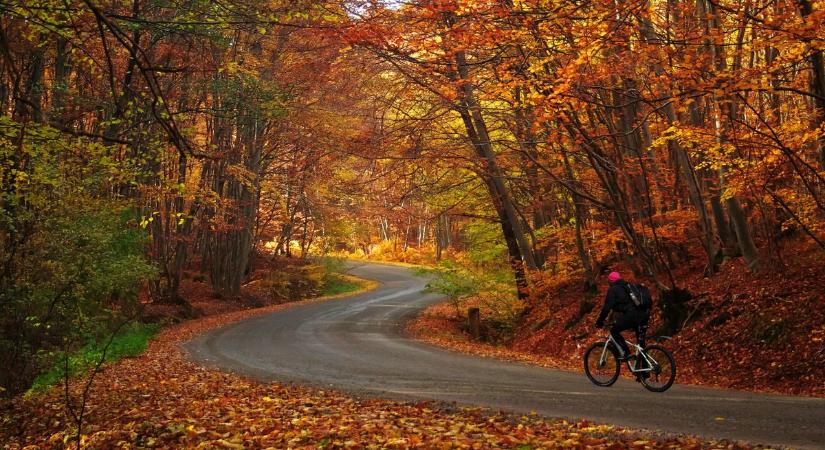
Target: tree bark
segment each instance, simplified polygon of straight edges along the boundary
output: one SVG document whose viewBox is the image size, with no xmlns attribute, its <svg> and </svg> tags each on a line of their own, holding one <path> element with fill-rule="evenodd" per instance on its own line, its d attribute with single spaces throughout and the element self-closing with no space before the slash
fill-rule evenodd
<svg viewBox="0 0 825 450">
<path fill-rule="evenodd" d="M 719 250 L 714 237 L 713 230 L 706 207 L 701 187 L 696 172 L 686 149 L 677 140 L 668 140 L 668 146 L 671 152 L 675 157 L 675 162 L 685 181 L 688 193 L 688 197 L 696 210 L 702 235 L 702 243 L 708 259 L 708 271 L 711 275 L 717 271 Z M 646 42 L 661 44 L 661 39 L 655 33 L 651 23 L 641 15 L 637 15 L 640 33 Z M 669 126 L 677 125 L 678 120 L 675 109 L 670 101 L 661 107 Z M 656 74 L 662 76 L 666 72 L 660 64 L 653 64 L 653 69 Z"/>
<path fill-rule="evenodd" d="M 586 290 L 591 293 L 596 293 L 597 285 L 593 268 L 589 254 L 586 248 L 582 231 L 585 216 L 582 205 L 584 200 L 575 192 L 571 192 L 571 199 L 574 209 L 576 245 L 580 260 L 585 273 L 586 285 Z M 574 186 L 579 187 L 579 182 L 571 166 L 567 152 L 563 149 L 561 150 L 566 173 L 571 182 Z"/>
</svg>

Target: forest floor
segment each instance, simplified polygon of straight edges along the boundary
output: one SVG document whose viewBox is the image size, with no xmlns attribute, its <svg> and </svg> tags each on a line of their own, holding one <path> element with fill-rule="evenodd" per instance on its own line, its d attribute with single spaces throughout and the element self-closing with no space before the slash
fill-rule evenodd
<svg viewBox="0 0 825 450">
<path fill-rule="evenodd" d="M 104 366 L 96 376 L 87 395 L 83 396 L 86 378 L 72 379 L 68 391 L 58 388 L 1 403 L 0 441 L 3 449 L 56 449 L 69 447 L 79 427 L 66 405 L 85 403 L 81 439 L 84 448 L 462 448 L 726 448 L 747 448 L 737 443 L 670 436 L 581 421 L 575 422 L 542 418 L 534 415 L 514 416 L 481 409 L 458 408 L 450 404 L 423 402 L 417 403 L 358 398 L 335 391 L 274 383 L 263 384 L 235 375 L 200 366 L 189 361 L 179 345 L 208 330 L 259 314 L 291 307 L 289 303 L 249 309 L 255 291 L 246 290 L 246 301 L 229 302 L 211 297 L 204 283 L 187 283 L 186 291 L 200 317 L 165 327 L 151 343 L 145 354 Z M 72 400 L 67 402 L 67 391 Z"/>
<path fill-rule="evenodd" d="M 677 383 L 792 395 L 825 397 L 825 297 L 822 290 L 825 271 L 820 250 L 796 246 L 783 252 L 791 257 L 783 261 L 772 261 L 770 267 L 755 275 L 750 273 L 739 258 L 726 262 L 719 273 L 711 277 L 702 277 L 702 267 L 686 264 L 673 274 L 694 296 L 685 304 L 686 314 L 683 328 L 663 344 L 674 353 L 678 368 Z M 506 340 L 495 345 L 473 340 L 467 332 L 466 308 L 477 305 L 485 316 L 485 302 L 471 298 L 459 303 L 446 303 L 432 306 L 407 325 L 407 330 L 417 338 L 459 351 L 577 371 L 582 371 L 582 356 L 588 345 L 607 333 L 594 327 L 607 287 L 605 282 L 595 299 L 595 307 L 581 316 L 582 279 L 568 279 L 544 288 L 549 294 L 531 300 L 529 312 Z M 662 322 L 661 312 L 656 311 L 652 318 L 651 335 L 655 335 Z"/>
</svg>

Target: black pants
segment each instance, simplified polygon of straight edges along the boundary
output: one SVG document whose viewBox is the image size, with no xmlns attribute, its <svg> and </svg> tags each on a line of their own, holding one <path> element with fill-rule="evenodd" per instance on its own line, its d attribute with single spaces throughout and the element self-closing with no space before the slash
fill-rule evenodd
<svg viewBox="0 0 825 450">
<path fill-rule="evenodd" d="M 629 355 L 630 351 L 628 345 L 620 332 L 632 329 L 635 331 L 638 344 L 642 347 L 645 347 L 645 341 L 649 318 L 649 312 L 635 310 L 623 314 L 619 317 L 610 328 L 610 332 L 613 338 L 618 344 L 625 355 Z"/>
</svg>

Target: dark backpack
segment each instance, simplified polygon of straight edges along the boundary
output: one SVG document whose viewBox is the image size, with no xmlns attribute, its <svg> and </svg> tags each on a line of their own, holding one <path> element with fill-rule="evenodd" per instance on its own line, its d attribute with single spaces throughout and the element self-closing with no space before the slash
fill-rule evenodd
<svg viewBox="0 0 825 450">
<path fill-rule="evenodd" d="M 652 298 L 648 289 L 642 285 L 627 283 L 626 286 L 631 301 L 636 308 L 640 310 L 646 311 L 651 309 L 653 303 Z"/>
</svg>

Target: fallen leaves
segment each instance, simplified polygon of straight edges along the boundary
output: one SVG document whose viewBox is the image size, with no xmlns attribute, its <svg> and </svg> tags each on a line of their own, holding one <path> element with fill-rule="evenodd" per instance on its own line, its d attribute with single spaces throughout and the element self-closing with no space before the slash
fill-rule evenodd
<svg viewBox="0 0 825 450">
<path fill-rule="evenodd" d="M 260 384 L 238 376 L 201 367 L 188 361 L 178 344 L 208 329 L 263 312 L 281 309 L 282 305 L 253 311 L 239 311 L 190 321 L 163 330 L 145 354 L 105 368 L 96 381 L 88 400 L 88 416 L 84 426 L 83 447 L 92 449 L 175 448 L 213 449 L 352 448 L 366 449 L 401 448 L 485 449 L 490 448 L 591 448 L 595 449 L 688 448 L 742 448 L 730 442 L 710 442 L 684 437 L 656 438 L 609 425 L 544 419 L 532 414 L 519 417 L 477 408 L 456 410 L 452 406 L 426 402 L 404 403 L 375 399 L 361 399 L 330 390 L 277 384 Z M 37 396 L 17 399 L 2 406 L 3 416 L 0 438 L 7 450 L 64 448 L 73 435 L 64 414 L 61 393 L 56 390 Z"/>
<path fill-rule="evenodd" d="M 825 344 L 825 301 L 819 281 L 825 278 L 825 269 L 818 249 L 801 247 L 785 250 L 796 255 L 783 269 L 753 275 L 748 272 L 742 261 L 734 260 L 727 263 L 722 272 L 711 278 L 702 278 L 700 269 L 685 265 L 675 275 L 680 282 L 698 296 L 688 304 L 695 310 L 688 325 L 664 345 L 674 353 L 679 371 L 677 383 L 706 385 L 744 390 L 825 397 Z M 558 279 L 547 299 L 533 305 L 532 311 L 508 346 L 496 346 L 474 341 L 460 329 L 466 318 L 457 316 L 455 308 L 445 304 L 432 306 L 407 325 L 408 332 L 419 339 L 458 351 L 581 372 L 583 350 L 602 333 L 593 329 L 597 307 L 569 328 L 570 319 L 579 315 L 582 280 Z M 652 331 L 662 323 L 660 317 L 653 317 Z"/>
</svg>

